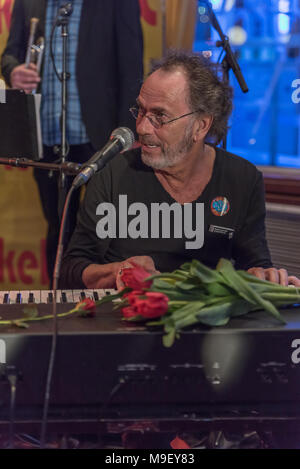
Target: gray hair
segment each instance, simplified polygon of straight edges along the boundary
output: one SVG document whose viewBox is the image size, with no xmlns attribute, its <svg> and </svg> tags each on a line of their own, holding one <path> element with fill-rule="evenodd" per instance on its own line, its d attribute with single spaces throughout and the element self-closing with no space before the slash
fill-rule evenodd
<svg viewBox="0 0 300 469">
<path fill-rule="evenodd" d="M 213 117 L 213 121 L 205 140 L 218 144 L 226 136 L 228 129 L 228 120 L 231 114 L 233 106 L 232 102 L 233 96 L 233 90 L 231 86 L 220 79 L 218 74 L 219 70 L 217 65 L 211 62 L 211 60 L 200 55 L 183 51 L 171 50 L 164 58 L 157 62 L 155 62 L 149 75 L 160 69 L 166 72 L 169 72 L 175 69 L 182 68 L 188 78 L 189 96 L 189 104 L 193 112 L 201 108 L 201 112 Z"/>
</svg>

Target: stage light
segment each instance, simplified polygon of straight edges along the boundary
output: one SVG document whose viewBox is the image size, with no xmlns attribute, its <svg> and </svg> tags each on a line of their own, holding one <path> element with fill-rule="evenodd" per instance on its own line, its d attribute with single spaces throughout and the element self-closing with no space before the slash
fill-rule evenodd
<svg viewBox="0 0 300 469">
<path fill-rule="evenodd" d="M 290 31 L 290 18 L 288 15 L 281 13 L 277 15 L 278 29 L 279 33 L 285 35 L 289 33 Z"/>
<path fill-rule="evenodd" d="M 224 8 L 226 12 L 227 12 L 231 11 L 234 6 L 235 6 L 236 0 L 226 0 L 225 7 L 226 8 Z"/>
<path fill-rule="evenodd" d="M 279 0 L 278 5 L 278 9 L 280 13 L 288 13 L 290 10 L 290 1 L 288 0 Z"/>
<path fill-rule="evenodd" d="M 240 46 L 244 44 L 246 42 L 247 38 L 247 33 L 245 29 L 240 26 L 236 25 L 235 25 L 228 30 L 228 36 L 232 45 Z"/>
<path fill-rule="evenodd" d="M 213 9 L 216 10 L 217 10 L 221 9 L 223 2 L 223 0 L 211 0 L 211 4 Z"/>
</svg>

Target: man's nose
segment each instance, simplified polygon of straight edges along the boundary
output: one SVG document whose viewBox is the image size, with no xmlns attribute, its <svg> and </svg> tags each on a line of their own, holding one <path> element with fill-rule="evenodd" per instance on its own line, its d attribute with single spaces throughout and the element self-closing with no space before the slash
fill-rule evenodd
<svg viewBox="0 0 300 469">
<path fill-rule="evenodd" d="M 136 121 L 136 130 L 139 135 L 148 135 L 153 133 L 154 128 L 150 121 L 149 120 L 146 115 L 142 116 Z"/>
</svg>

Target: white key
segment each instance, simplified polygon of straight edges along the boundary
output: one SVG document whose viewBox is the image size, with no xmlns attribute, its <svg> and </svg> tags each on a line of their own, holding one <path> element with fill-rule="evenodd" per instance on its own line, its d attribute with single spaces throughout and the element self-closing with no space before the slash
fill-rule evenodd
<svg viewBox="0 0 300 469">
<path fill-rule="evenodd" d="M 53 295 L 53 291 L 51 290 L 42 290 L 41 293 L 41 303 L 44 303 L 48 304 L 49 303 L 48 299 L 49 295 L 49 293 L 52 293 Z"/>
<path fill-rule="evenodd" d="M 61 292 L 61 290 L 56 290 L 56 303 L 58 304 L 62 303 Z M 54 298 L 54 292 L 53 294 L 53 300 Z"/>
<path fill-rule="evenodd" d="M 22 290 L 20 291 L 21 297 L 21 303 L 24 304 L 28 304 L 29 300 L 29 297 L 30 291 L 26 290 Z"/>
<path fill-rule="evenodd" d="M 17 302 L 17 295 L 21 292 L 17 291 L 10 291 L 9 294 L 9 303 L 12 304 L 16 304 Z"/>
<path fill-rule="evenodd" d="M 73 295 L 74 303 L 78 303 L 78 302 L 82 301 L 81 292 L 84 290 L 79 290 L 80 289 L 76 290 L 73 290 Z"/>
<path fill-rule="evenodd" d="M 30 292 L 28 293 L 32 293 L 34 299 L 34 303 L 38 304 L 41 303 L 41 291 L 39 290 L 33 290 Z"/>
<path fill-rule="evenodd" d="M 94 290 L 90 289 L 86 289 L 84 290 L 86 297 L 86 298 L 90 298 L 90 299 L 94 300 L 94 296 L 93 294 Z"/>
<path fill-rule="evenodd" d="M 69 304 L 70 303 L 74 303 L 73 292 L 72 290 L 62 290 L 62 294 L 64 293 L 66 298 L 66 302 Z"/>
<path fill-rule="evenodd" d="M 117 290 L 113 289 L 105 289 L 105 296 L 112 295 L 116 294 L 117 292 Z"/>
</svg>

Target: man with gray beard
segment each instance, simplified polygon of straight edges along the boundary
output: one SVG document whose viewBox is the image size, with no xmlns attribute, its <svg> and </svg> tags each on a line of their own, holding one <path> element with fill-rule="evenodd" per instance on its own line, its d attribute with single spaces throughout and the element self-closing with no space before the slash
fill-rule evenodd
<svg viewBox="0 0 300 469">
<path fill-rule="evenodd" d="M 262 175 L 249 161 L 224 151 L 217 146 L 226 134 L 228 121 L 232 108 L 232 88 L 220 80 L 214 64 L 198 55 L 183 53 L 172 53 L 156 65 L 144 83 L 136 100 L 136 107 L 129 109 L 135 118 L 140 148 L 119 155 L 90 180 L 78 220 L 78 224 L 62 264 L 61 288 L 109 288 L 122 287 L 119 274 L 123 268 L 139 264 L 151 273 L 159 271 L 172 271 L 185 262 L 195 258 L 214 269 L 221 257 L 232 259 L 237 269 L 243 269 L 261 278 L 285 285 L 289 283 L 300 285 L 300 280 L 289 276 L 285 269 L 273 269 L 265 236 L 264 220 L 265 216 L 264 186 Z M 186 243 L 186 239 L 203 239 L 203 243 Z"/>
</svg>

